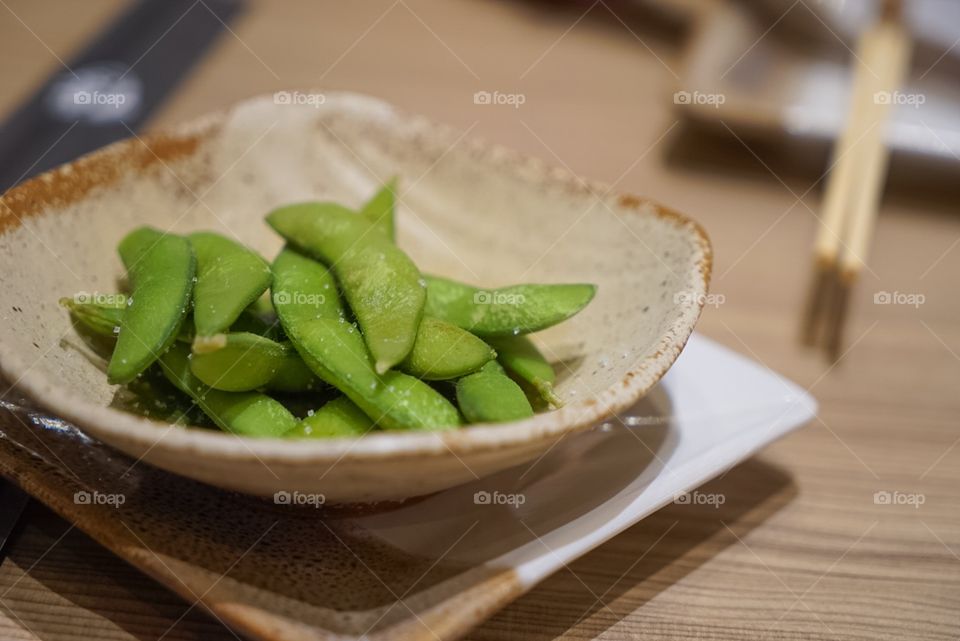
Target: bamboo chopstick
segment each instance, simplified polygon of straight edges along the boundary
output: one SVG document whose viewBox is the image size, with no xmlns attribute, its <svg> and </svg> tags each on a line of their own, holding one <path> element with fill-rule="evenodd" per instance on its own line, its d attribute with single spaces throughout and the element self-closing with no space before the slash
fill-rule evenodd
<svg viewBox="0 0 960 641">
<path fill-rule="evenodd" d="M 875 57 L 872 30 L 868 30 L 859 41 L 854 57 L 854 69 L 853 86 L 845 127 L 835 144 L 829 177 L 826 188 L 819 230 L 814 245 L 814 275 L 806 310 L 803 334 L 804 343 L 812 346 L 818 342 L 821 329 L 821 320 L 835 282 L 834 276 L 838 261 L 842 238 L 844 234 L 845 213 L 852 199 L 857 164 L 856 147 L 866 129 L 866 121 L 859 116 L 868 108 L 868 102 L 872 100 L 870 60 Z"/>
<path fill-rule="evenodd" d="M 843 344 L 843 329 L 851 289 L 863 269 L 885 181 L 889 152 L 885 142 L 886 125 L 897 90 L 902 86 L 907 70 L 911 48 L 909 36 L 900 19 L 901 2 L 886 0 L 880 19 L 861 36 L 855 56 L 853 89 L 846 125 L 834 148 L 833 163 L 828 180 L 820 226 L 814 246 L 814 272 L 803 320 L 802 339 L 808 346 L 822 343 L 833 360 L 839 358 Z"/>
</svg>

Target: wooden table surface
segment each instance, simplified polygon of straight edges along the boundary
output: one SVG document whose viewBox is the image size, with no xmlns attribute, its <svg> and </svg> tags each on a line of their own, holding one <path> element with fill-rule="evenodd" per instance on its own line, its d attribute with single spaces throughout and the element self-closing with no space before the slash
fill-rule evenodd
<svg viewBox="0 0 960 641">
<path fill-rule="evenodd" d="M 478 0 L 393 0 L 359 2 L 256 1 L 157 115 L 151 127 L 192 117 L 250 95 L 293 87 L 340 88 L 375 94 L 401 106 L 642 195 L 650 196 L 700 220 L 712 235 L 716 256 L 712 289 L 724 302 L 706 310 L 698 330 L 808 387 L 821 403 L 820 418 L 709 486 L 728 497 L 722 508 L 669 506 L 559 572 L 470 634 L 471 639 L 631 638 L 958 639 L 960 626 L 960 304 L 955 278 L 960 270 L 960 218 L 955 198 L 899 191 L 885 199 L 867 274 L 856 291 L 849 327 L 849 351 L 835 368 L 797 345 L 795 336 L 821 193 L 815 180 L 732 139 L 708 143 L 686 132 L 670 108 L 682 51 L 678 36 L 640 19 L 613 14 L 600 2 L 551 12 L 538 5 Z M 0 639 L 156 639 L 233 639 L 233 635 L 36 504 L 32 504 L 0 570 Z M 76 50 L 124 3 L 117 0 L 1 0 L 0 5 L 0 113 L 11 109 Z M 474 91 L 522 92 L 522 107 L 475 105 Z M 880 290 L 923 294 L 923 306 L 876 305 L 872 296 Z M 900 505 L 877 504 L 876 492 L 899 493 Z"/>
</svg>

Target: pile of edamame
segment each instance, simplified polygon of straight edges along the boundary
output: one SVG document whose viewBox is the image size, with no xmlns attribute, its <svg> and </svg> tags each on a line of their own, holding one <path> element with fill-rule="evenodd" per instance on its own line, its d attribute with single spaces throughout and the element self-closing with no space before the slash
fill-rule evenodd
<svg viewBox="0 0 960 641">
<path fill-rule="evenodd" d="M 287 243 L 271 264 L 252 250 L 218 233 L 199 232 L 181 236 L 142 226 L 125 236 L 117 249 L 128 274 L 128 293 L 62 299 L 77 327 L 103 347 L 108 381 L 141 393 L 170 384 L 185 405 L 199 408 L 210 422 L 224 431 L 245 436 L 299 438 L 358 436 L 374 430 L 445 430 L 465 424 L 514 421 L 562 403 L 553 390 L 555 371 L 526 335 L 570 318 L 591 302 L 597 287 L 587 284 L 525 284 L 489 291 L 444 278 L 422 275 L 411 259 L 396 245 L 394 235 L 395 181 L 389 181 L 359 212 L 331 202 L 308 202 L 281 207 L 267 214 L 266 221 Z"/>
</svg>

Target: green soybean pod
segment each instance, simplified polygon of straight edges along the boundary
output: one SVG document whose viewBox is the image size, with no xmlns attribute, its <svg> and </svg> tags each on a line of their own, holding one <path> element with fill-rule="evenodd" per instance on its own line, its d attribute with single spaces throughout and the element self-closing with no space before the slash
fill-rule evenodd
<svg viewBox="0 0 960 641">
<path fill-rule="evenodd" d="M 376 229 L 380 231 L 391 241 L 395 241 L 395 204 L 397 184 L 397 178 L 393 177 L 383 185 L 381 189 L 361 208 L 360 212 Z"/>
<path fill-rule="evenodd" d="M 323 388 L 325 385 L 306 364 L 290 341 L 282 341 L 285 350 L 284 359 L 279 365 L 275 373 L 266 386 L 266 390 L 288 393 L 310 391 Z"/>
<path fill-rule="evenodd" d="M 305 203 L 279 208 L 267 216 L 268 223 L 288 241 L 331 266 L 347 301 L 362 330 L 364 339 L 374 359 L 376 372 L 383 373 L 403 360 L 412 350 L 422 315 L 426 298 L 425 284 L 417 267 L 400 249 L 373 228 L 367 220 L 345 208 L 327 203 Z"/>
<path fill-rule="evenodd" d="M 119 244 L 119 255 L 127 269 L 132 291 L 128 306 L 122 316 L 116 345 L 107 369 L 108 381 L 113 384 L 130 382 L 150 366 L 175 340 L 189 307 L 196 269 L 196 262 L 190 242 L 185 238 L 142 226 L 128 235 Z"/>
<path fill-rule="evenodd" d="M 531 385 L 546 403 L 559 407 L 563 406 L 563 401 L 555 393 L 553 388 L 556 378 L 554 369 L 529 338 L 525 336 L 512 336 L 508 337 L 494 337 L 486 339 L 497 352 L 497 359 L 506 370 L 521 380 Z"/>
<path fill-rule="evenodd" d="M 456 384 L 456 398 L 461 411 L 469 423 L 507 422 L 533 416 L 533 410 L 521 387 L 508 376 L 496 361 L 490 361 L 477 372 L 459 379 Z"/>
<path fill-rule="evenodd" d="M 224 347 L 213 352 L 193 354 L 190 363 L 192 373 L 204 384 L 223 391 L 249 391 L 261 388 L 287 392 L 306 391 L 315 387 L 318 382 L 289 342 L 277 342 L 265 337 L 246 332 L 233 332 L 222 335 L 226 338 Z"/>
<path fill-rule="evenodd" d="M 176 345 L 165 353 L 160 359 L 161 368 L 169 381 L 181 391 L 190 396 L 210 419 L 221 429 L 238 435 L 256 437 L 280 437 L 296 428 L 298 421 L 281 403 L 264 394 L 255 392 L 226 392 L 210 388 L 194 376 L 190 369 L 190 350 L 184 345 Z"/>
<path fill-rule="evenodd" d="M 96 301 L 84 302 L 78 302 L 78 297 L 60 299 L 60 304 L 67 309 L 76 320 L 93 333 L 106 338 L 116 339 L 123 314 L 128 304 L 128 298 L 123 294 L 118 293 L 98 297 Z M 193 340 L 192 331 L 184 321 L 177 335 L 176 340 L 189 343 Z"/>
<path fill-rule="evenodd" d="M 412 352 L 397 367 L 402 371 L 425 380 L 447 380 L 459 378 L 480 369 L 483 365 L 496 357 L 496 352 L 486 343 L 472 334 L 449 323 L 430 317 L 424 317 L 421 321 Z"/>
<path fill-rule="evenodd" d="M 425 314 L 444 320 L 483 337 L 527 334 L 547 328 L 565 320 L 582 310 L 594 297 L 597 286 L 589 284 L 524 284 L 485 290 L 444 278 L 427 276 L 428 291 Z"/>
<path fill-rule="evenodd" d="M 210 338 L 228 330 L 246 308 L 255 302 L 269 288 L 271 277 L 269 264 L 255 252 L 234 241 L 214 232 L 197 232 L 189 235 L 197 260 L 197 278 L 194 293 L 194 320 L 196 331 L 194 342 L 194 351 L 199 352 L 222 346 L 222 341 Z"/>
<path fill-rule="evenodd" d="M 350 387 L 359 390 L 374 390 L 382 383 L 371 366 L 370 358 L 359 331 L 346 317 L 346 313 L 340 302 L 333 276 L 324 265 L 292 250 L 284 249 L 273 263 L 274 277 L 273 293 L 274 306 L 285 332 L 310 368 L 322 379 L 346 392 L 343 388 Z"/>
<path fill-rule="evenodd" d="M 93 300 L 82 294 L 78 294 L 71 298 L 64 297 L 59 300 L 60 305 L 67 309 L 74 318 L 91 332 L 97 335 L 115 339 L 119 328 L 123 313 L 127 306 L 126 296 L 122 294 L 115 294 Z"/>
<path fill-rule="evenodd" d="M 379 425 L 386 429 L 444 429 L 457 426 L 460 420 L 456 408 L 440 394 L 423 381 L 396 371 L 378 375 L 374 369 L 370 355 L 359 331 L 348 321 L 338 296 L 334 278 L 325 266 L 288 248 L 282 251 L 273 264 L 274 277 L 273 292 L 274 306 L 287 335 L 309 368 L 321 379 L 339 389 Z"/>
<path fill-rule="evenodd" d="M 355 404 L 346 397 L 340 397 L 326 403 L 318 410 L 302 419 L 296 427 L 284 436 L 291 438 L 322 438 L 356 436 L 361 436 L 376 428 L 373 421 Z"/>
</svg>

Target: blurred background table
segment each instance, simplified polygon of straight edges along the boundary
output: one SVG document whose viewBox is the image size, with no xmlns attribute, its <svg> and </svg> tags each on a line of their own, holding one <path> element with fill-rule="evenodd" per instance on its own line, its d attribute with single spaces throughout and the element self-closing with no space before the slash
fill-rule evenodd
<svg viewBox="0 0 960 641">
<path fill-rule="evenodd" d="M 698 330 L 807 386 L 821 403 L 820 419 L 709 485 L 727 498 L 722 507 L 671 505 L 561 571 L 470 634 L 471 639 L 672 638 L 957 639 L 960 631 L 960 306 L 955 279 L 960 271 L 960 222 L 956 183 L 937 193 L 898 188 L 885 199 L 869 266 L 853 302 L 846 354 L 835 367 L 797 346 L 797 324 L 821 194 L 815 177 L 792 171 L 789 158 L 731 136 L 728 141 L 701 135 L 681 122 L 670 99 L 682 71 L 680 42 L 670 21 L 658 22 L 618 5 L 615 13 L 603 1 L 560 6 L 476 0 L 389 0 L 361 2 L 254 1 L 149 125 L 155 127 L 187 119 L 255 94 L 300 86 L 373 93 L 402 107 L 616 186 L 619 190 L 649 196 L 700 220 L 712 235 L 716 256 L 712 288 L 716 305 L 706 308 Z M 0 569 L 0 637 L 7 639 L 233 639 L 233 634 L 114 557 L 33 502 Z M 0 112 L 9 112 L 125 4 L 120 0 L 2 0 L 0 8 Z M 920 306 L 874 304 L 875 292 L 921 293 L 926 301 Z M 524 94 L 522 106 L 474 104 L 477 91 Z M 877 491 L 921 496 L 922 505 L 889 505 L 874 501 Z"/>
</svg>

